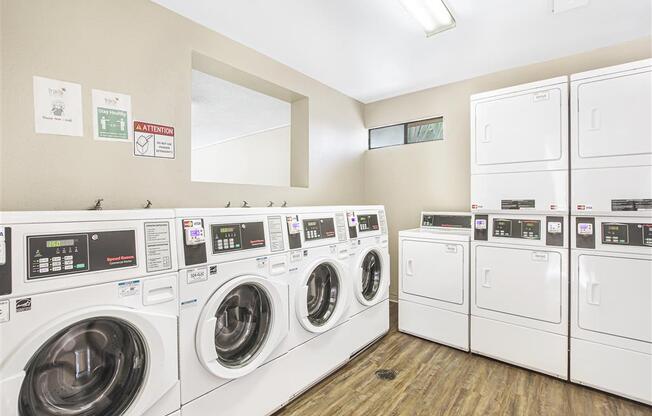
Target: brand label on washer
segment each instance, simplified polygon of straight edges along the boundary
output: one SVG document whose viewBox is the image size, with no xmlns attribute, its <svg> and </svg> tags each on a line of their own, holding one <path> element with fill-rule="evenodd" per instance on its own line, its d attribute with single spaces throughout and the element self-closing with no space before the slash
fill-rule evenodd
<svg viewBox="0 0 652 416">
<path fill-rule="evenodd" d="M 168 270 L 172 268 L 170 241 L 169 223 L 165 222 L 159 222 L 155 223 L 145 223 L 146 258 L 147 272 L 152 272 L 157 271 Z"/>
<path fill-rule="evenodd" d="M 197 268 L 188 270 L 187 273 L 187 283 L 190 284 L 196 283 L 208 280 L 208 276 L 206 267 L 200 267 L 202 268 Z"/>
<path fill-rule="evenodd" d="M 23 299 L 18 299 L 16 302 L 16 313 L 21 312 L 30 311 L 32 306 L 32 303 L 31 298 L 25 298 Z"/>
<path fill-rule="evenodd" d="M 549 99 L 549 92 L 547 91 L 543 91 L 545 92 L 540 92 L 533 94 L 533 100 L 534 102 L 545 101 Z"/>
<path fill-rule="evenodd" d="M 128 281 L 118 283 L 119 296 L 121 297 L 134 296 L 140 294 L 140 290 L 141 284 L 140 280 L 134 280 Z"/>
</svg>

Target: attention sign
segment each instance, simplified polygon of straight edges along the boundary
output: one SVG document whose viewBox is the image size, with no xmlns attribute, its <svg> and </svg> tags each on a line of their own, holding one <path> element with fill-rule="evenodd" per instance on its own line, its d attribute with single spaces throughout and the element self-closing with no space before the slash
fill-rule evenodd
<svg viewBox="0 0 652 416">
<path fill-rule="evenodd" d="M 174 129 L 173 127 L 143 122 L 139 121 L 134 121 L 134 155 L 139 156 L 170 159 L 175 159 L 175 154 Z"/>
</svg>

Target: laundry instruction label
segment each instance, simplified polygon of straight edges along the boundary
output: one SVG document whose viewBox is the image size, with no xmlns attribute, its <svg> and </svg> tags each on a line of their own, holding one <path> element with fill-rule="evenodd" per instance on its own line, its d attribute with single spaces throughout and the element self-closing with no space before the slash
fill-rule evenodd
<svg viewBox="0 0 652 416">
<path fill-rule="evenodd" d="M 157 222 L 155 223 L 145 223 L 146 258 L 147 272 L 152 272 L 157 271 L 168 270 L 172 268 L 172 261 L 170 243 L 169 222 Z"/>
<path fill-rule="evenodd" d="M 169 159 L 175 159 L 175 136 L 174 127 L 149 123 L 138 121 L 134 121 L 134 156 Z"/>
</svg>

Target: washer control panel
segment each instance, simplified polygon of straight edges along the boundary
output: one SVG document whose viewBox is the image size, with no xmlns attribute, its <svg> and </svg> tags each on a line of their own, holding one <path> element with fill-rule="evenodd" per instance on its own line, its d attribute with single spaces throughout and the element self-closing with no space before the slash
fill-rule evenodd
<svg viewBox="0 0 652 416">
<path fill-rule="evenodd" d="M 471 229 L 471 215 L 458 215 L 444 214 L 426 213 L 422 213 L 421 227 L 440 227 L 444 228 L 467 229 Z"/>
<path fill-rule="evenodd" d="M 304 241 L 309 241 L 336 237 L 335 225 L 332 217 L 326 217 L 324 218 L 309 219 L 303 220 Z"/>
<path fill-rule="evenodd" d="M 652 246 L 652 224 L 636 223 L 620 223 L 611 222 L 607 223 L 602 223 L 602 244 L 635 246 Z"/>
<path fill-rule="evenodd" d="M 540 240 L 541 222 L 540 220 L 508 219 L 495 218 L 497 219 L 493 219 L 493 237 L 518 238 L 525 239 Z"/>
<path fill-rule="evenodd" d="M 213 247 L 213 254 L 234 251 L 265 247 L 266 243 L 265 237 L 264 226 L 264 222 L 249 222 L 245 223 L 217 224 L 211 224 L 211 231 Z"/>
<path fill-rule="evenodd" d="M 98 271 L 137 266 L 135 230 L 118 230 L 115 231 L 27 236 L 28 260 L 28 280 L 80 273 L 91 271 Z"/>
<path fill-rule="evenodd" d="M 378 231 L 379 227 L 378 214 L 367 214 L 365 215 L 358 215 L 357 220 L 358 218 L 358 228 L 360 232 Z"/>
</svg>

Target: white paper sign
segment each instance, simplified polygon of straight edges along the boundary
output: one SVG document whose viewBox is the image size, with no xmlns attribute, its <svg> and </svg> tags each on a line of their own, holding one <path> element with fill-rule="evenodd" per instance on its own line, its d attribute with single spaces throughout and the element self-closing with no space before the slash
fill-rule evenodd
<svg viewBox="0 0 652 416">
<path fill-rule="evenodd" d="M 35 133 L 77 136 L 83 136 L 82 103 L 82 89 L 80 84 L 34 76 L 33 81 Z"/>
<path fill-rule="evenodd" d="M 131 135 L 131 98 L 129 95 L 92 89 L 92 108 L 94 139 L 99 140 L 125 142 L 129 142 Z"/>
</svg>

